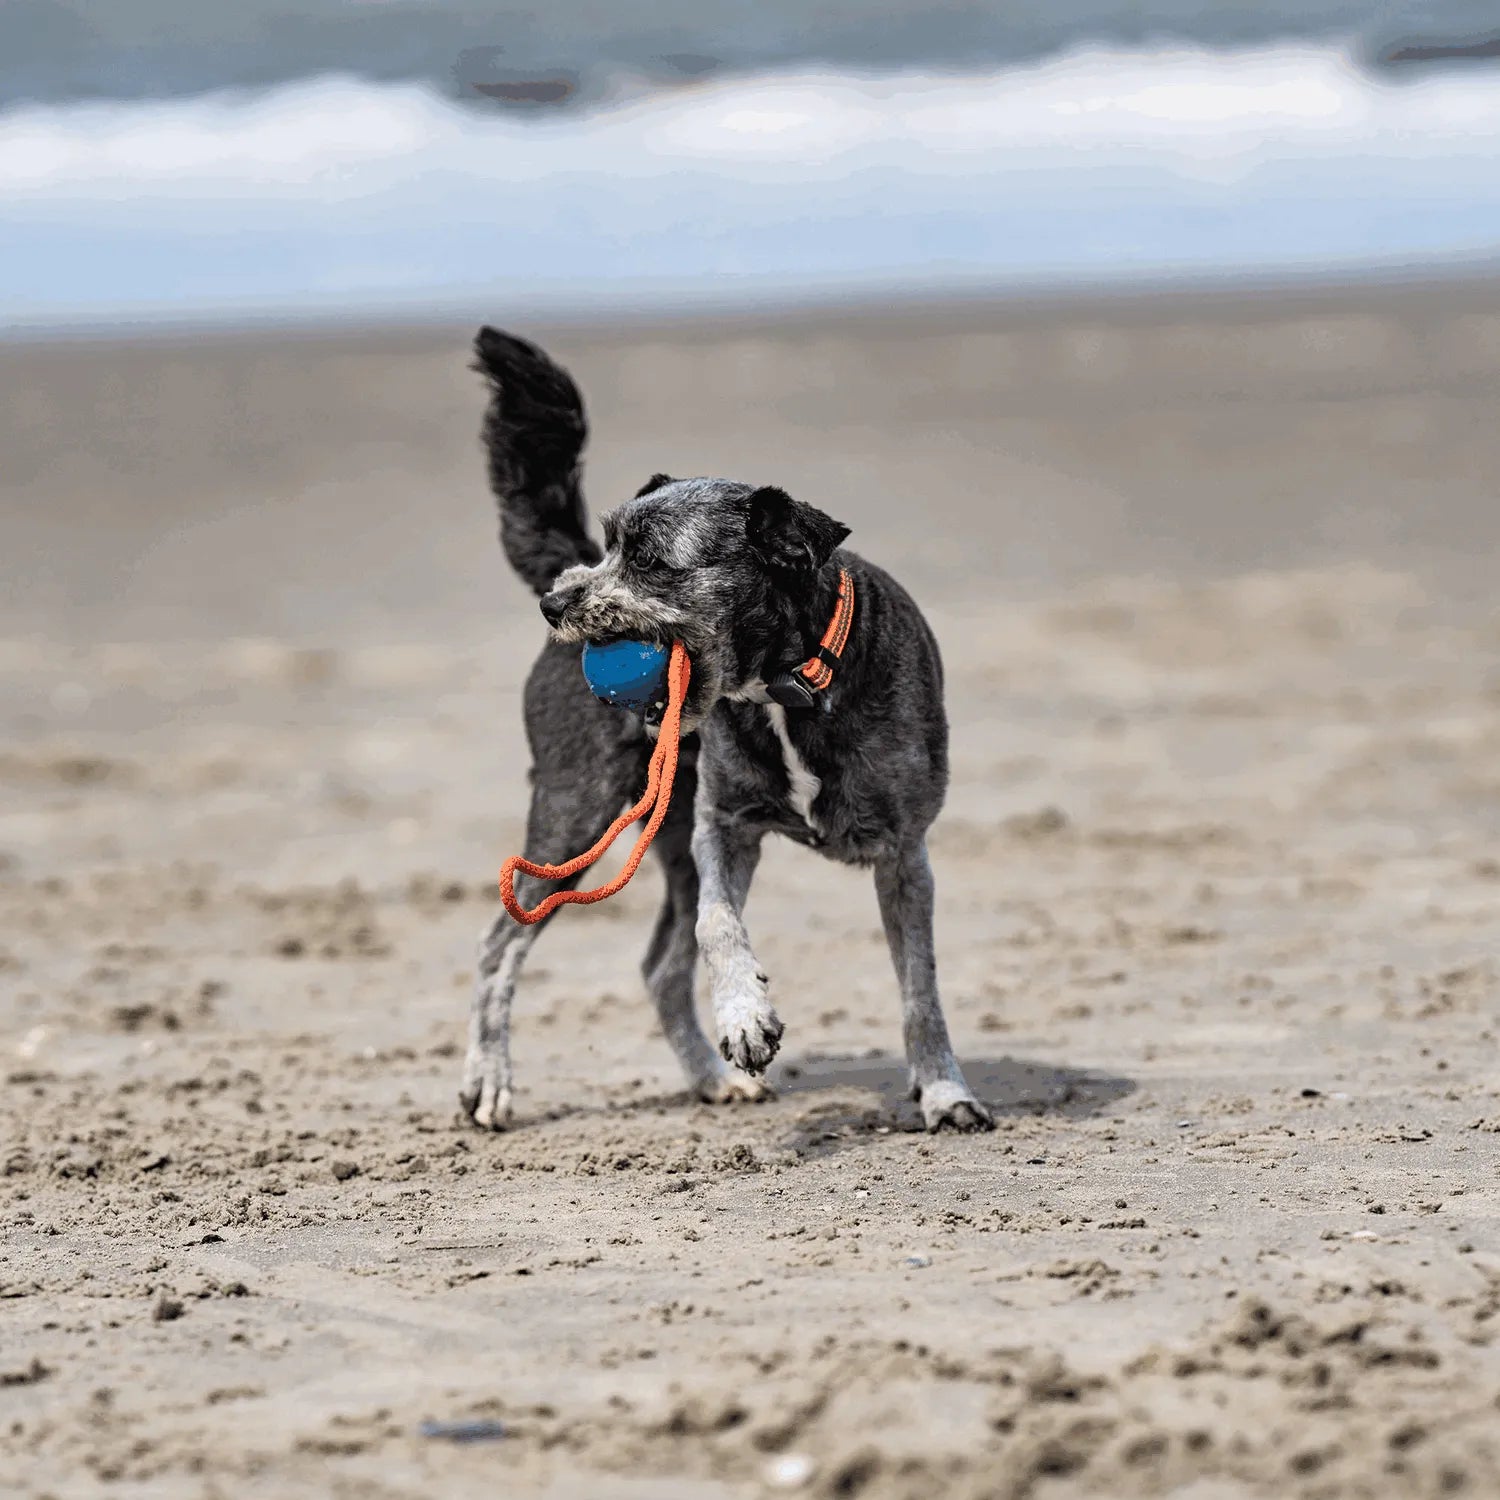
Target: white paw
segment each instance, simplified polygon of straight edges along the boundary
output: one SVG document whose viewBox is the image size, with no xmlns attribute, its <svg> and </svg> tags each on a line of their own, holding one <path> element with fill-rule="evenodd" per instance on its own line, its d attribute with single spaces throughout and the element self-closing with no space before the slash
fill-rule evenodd
<svg viewBox="0 0 1500 1500">
<path fill-rule="evenodd" d="M 479 1128 L 498 1131 L 508 1128 L 512 1115 L 512 1092 L 508 1085 L 502 1085 L 494 1062 L 472 1048 L 465 1062 L 464 1080 L 458 1097 L 462 1111 Z"/>
<path fill-rule="evenodd" d="M 939 1081 L 920 1087 L 919 1103 L 927 1131 L 934 1132 L 947 1128 L 966 1133 L 993 1130 L 994 1122 L 990 1111 L 972 1096 L 966 1086 L 960 1082 Z"/>
<path fill-rule="evenodd" d="M 697 1096 L 705 1102 L 717 1104 L 756 1103 L 774 1098 L 774 1092 L 762 1079 L 737 1070 L 724 1070 L 700 1081 L 696 1085 Z"/>
<path fill-rule="evenodd" d="M 768 1001 L 766 976 L 758 971 L 722 999 L 715 997 L 715 1013 L 719 1023 L 719 1050 L 724 1059 L 745 1073 L 757 1075 L 763 1073 L 776 1054 L 785 1028 Z"/>
<path fill-rule="evenodd" d="M 505 1130 L 511 1122 L 513 1110 L 511 1089 L 506 1088 L 487 1088 L 482 1091 L 472 1116 L 475 1124 L 481 1128 L 497 1131 Z"/>
</svg>

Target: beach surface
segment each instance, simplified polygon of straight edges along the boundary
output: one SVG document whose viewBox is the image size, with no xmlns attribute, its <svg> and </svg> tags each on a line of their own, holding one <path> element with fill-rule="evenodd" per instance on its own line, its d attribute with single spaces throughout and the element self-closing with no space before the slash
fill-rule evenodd
<svg viewBox="0 0 1500 1500">
<path fill-rule="evenodd" d="M 518 695 L 543 625 L 495 547 L 465 326 L 12 345 L 0 361 L 0 1489 L 35 1497 L 528 1495 L 703 1500 L 781 1493 L 866 1497 L 1491 1495 L 1500 1490 L 1500 1098 L 1495 1008 L 1500 989 L 1500 611 L 1490 586 L 1500 538 L 1500 283 L 1041 304 L 958 304 L 651 325 L 527 327 L 576 373 L 594 422 L 587 490 L 597 512 L 659 470 L 774 481 L 851 525 L 851 545 L 898 574 L 931 616 L 946 654 L 953 788 L 934 834 L 940 978 L 960 1058 L 999 1124 L 989 1137 L 925 1136 L 905 1095 L 895 988 L 868 878 L 786 845 L 768 848 L 746 916 L 787 1030 L 770 1104 L 718 1109 L 687 1100 L 637 973 L 661 886 L 652 868 L 608 906 L 564 912 L 539 943 L 516 1003 L 517 1123 L 501 1136 L 464 1127 L 455 1108 L 475 938 L 494 912 L 498 861 L 519 850 L 527 774 Z"/>
</svg>

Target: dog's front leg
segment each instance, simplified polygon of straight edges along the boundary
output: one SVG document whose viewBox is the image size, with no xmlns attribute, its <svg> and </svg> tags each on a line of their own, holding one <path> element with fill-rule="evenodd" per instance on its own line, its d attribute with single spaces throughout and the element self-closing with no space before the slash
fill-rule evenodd
<svg viewBox="0 0 1500 1500">
<path fill-rule="evenodd" d="M 712 1002 L 722 1057 L 752 1076 L 762 1073 L 775 1056 L 784 1027 L 768 1000 L 768 979 L 755 958 L 741 915 L 760 853 L 760 834 L 721 820 L 700 793 L 696 810 L 693 849 L 700 885 L 696 937 L 711 980 Z"/>
<path fill-rule="evenodd" d="M 934 883 L 924 841 L 920 840 L 875 863 L 875 882 L 882 919 L 902 994 L 904 1043 L 911 1070 L 913 1094 L 918 1100 L 927 1129 L 935 1131 L 945 1126 L 968 1131 L 994 1128 L 990 1113 L 972 1095 L 953 1054 L 937 986 L 933 935 Z"/>
</svg>

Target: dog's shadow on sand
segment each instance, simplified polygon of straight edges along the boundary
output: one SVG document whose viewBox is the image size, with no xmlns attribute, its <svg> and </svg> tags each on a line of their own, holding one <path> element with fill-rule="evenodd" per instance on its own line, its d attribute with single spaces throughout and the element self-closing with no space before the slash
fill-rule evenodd
<svg viewBox="0 0 1500 1500">
<path fill-rule="evenodd" d="M 814 1054 L 788 1060 L 772 1068 L 767 1079 L 780 1097 L 791 1098 L 832 1090 L 856 1090 L 876 1096 L 865 1106 L 832 1101 L 797 1131 L 794 1142 L 804 1153 L 835 1150 L 853 1138 L 879 1128 L 921 1129 L 920 1113 L 909 1097 L 909 1075 L 904 1059 L 888 1055 L 855 1057 Z M 963 1072 L 974 1093 L 997 1117 L 1058 1115 L 1068 1119 L 1097 1115 L 1138 1088 L 1134 1080 L 1102 1072 L 1029 1062 L 1007 1057 L 971 1057 L 960 1060 Z"/>
</svg>

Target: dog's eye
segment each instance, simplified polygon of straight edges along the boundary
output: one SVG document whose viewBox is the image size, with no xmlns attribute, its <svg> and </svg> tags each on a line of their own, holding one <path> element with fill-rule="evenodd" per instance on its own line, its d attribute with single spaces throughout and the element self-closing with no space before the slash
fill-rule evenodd
<svg viewBox="0 0 1500 1500">
<path fill-rule="evenodd" d="M 622 550 L 626 562 L 634 569 L 640 572 L 667 571 L 667 565 L 651 548 L 636 541 L 631 540 L 626 542 Z"/>
</svg>

